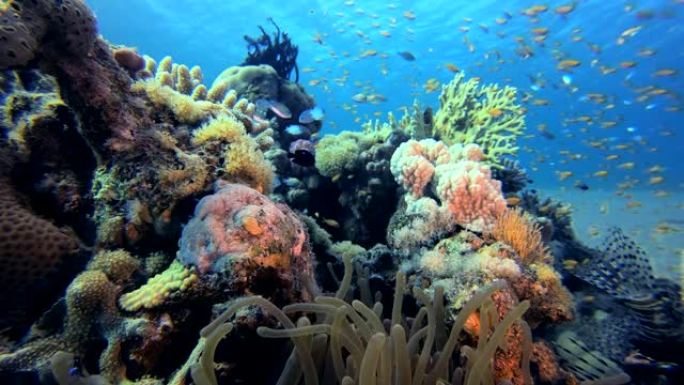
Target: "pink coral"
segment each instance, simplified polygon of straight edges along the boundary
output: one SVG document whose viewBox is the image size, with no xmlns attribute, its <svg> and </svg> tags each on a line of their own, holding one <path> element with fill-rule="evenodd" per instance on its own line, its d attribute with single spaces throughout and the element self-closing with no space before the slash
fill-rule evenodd
<svg viewBox="0 0 684 385">
<path fill-rule="evenodd" d="M 489 167 L 479 162 L 465 160 L 455 163 L 438 166 L 436 173 L 437 181 L 436 191 L 442 202 L 452 212 L 457 223 L 477 231 L 481 231 L 492 225 L 497 217 L 506 211 L 506 203 L 501 191 L 501 182 L 492 179 Z"/>
<path fill-rule="evenodd" d="M 414 198 L 418 198 L 423 196 L 425 188 L 433 178 L 435 162 L 439 164 L 448 162 L 450 158 L 447 148 L 442 142 L 438 142 L 432 139 L 427 139 L 419 141 L 410 140 L 402 144 L 394 153 L 391 160 L 391 171 L 395 178 L 406 190 L 411 192 Z"/>
<path fill-rule="evenodd" d="M 420 141 L 410 140 L 400 145 L 393 155 L 391 161 L 391 171 L 397 181 L 416 199 L 424 195 L 426 188 L 431 187 L 440 201 L 440 210 L 448 210 L 456 223 L 476 231 L 481 231 L 491 226 L 495 218 L 506 210 L 506 204 L 501 191 L 501 182 L 492 179 L 489 167 L 481 161 L 485 158 L 481 148 L 474 144 L 461 145 L 457 144 L 447 147 L 444 143 L 430 139 Z"/>
<path fill-rule="evenodd" d="M 306 281 L 313 282 L 312 264 L 307 235 L 303 224 L 292 210 L 284 205 L 275 203 L 264 195 L 249 187 L 237 184 L 226 184 L 215 193 L 204 198 L 197 205 L 194 216 L 185 227 L 182 234 L 177 259 L 186 266 L 196 266 L 200 274 L 219 273 L 226 275 L 231 284 L 250 287 L 264 272 L 275 271 L 277 277 L 286 290 L 302 289 Z"/>
</svg>

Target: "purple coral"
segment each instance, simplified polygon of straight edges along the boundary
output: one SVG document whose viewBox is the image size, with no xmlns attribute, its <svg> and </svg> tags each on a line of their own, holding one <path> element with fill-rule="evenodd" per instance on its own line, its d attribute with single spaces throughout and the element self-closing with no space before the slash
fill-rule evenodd
<svg viewBox="0 0 684 385">
<path fill-rule="evenodd" d="M 308 283 L 313 281 L 312 265 L 307 233 L 303 224 L 293 211 L 284 205 L 275 203 L 257 191 L 244 185 L 236 184 L 226 184 L 215 193 L 203 198 L 196 207 L 194 216 L 184 228 L 179 244 L 177 259 L 187 266 L 196 266 L 201 275 L 216 273 L 227 276 L 232 289 L 239 290 L 246 288 L 253 292 L 255 283 L 264 277 L 277 278 L 286 290 L 301 289 Z"/>
</svg>

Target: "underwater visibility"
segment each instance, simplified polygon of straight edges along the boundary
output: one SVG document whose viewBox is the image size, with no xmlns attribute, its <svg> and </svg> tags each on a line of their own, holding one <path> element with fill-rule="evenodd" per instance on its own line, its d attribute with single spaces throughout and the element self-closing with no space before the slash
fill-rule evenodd
<svg viewBox="0 0 684 385">
<path fill-rule="evenodd" d="M 684 126 L 684 0 L 331 1 L 117 0 L 0 0 L 0 285 L 0 385 L 94 385 L 684 385 Z"/>
</svg>

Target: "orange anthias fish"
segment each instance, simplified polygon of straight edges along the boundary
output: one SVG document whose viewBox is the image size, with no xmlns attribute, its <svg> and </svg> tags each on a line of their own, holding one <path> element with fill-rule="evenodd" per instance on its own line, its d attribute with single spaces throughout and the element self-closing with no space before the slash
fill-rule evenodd
<svg viewBox="0 0 684 385">
<path fill-rule="evenodd" d="M 495 118 L 500 116 L 504 113 L 503 112 L 501 109 L 497 108 L 493 108 L 488 111 L 488 113 L 489 115 Z"/>
<path fill-rule="evenodd" d="M 404 12 L 403 15 L 407 20 L 412 20 L 416 19 L 416 14 L 412 11 L 410 10 L 408 10 Z"/>
<path fill-rule="evenodd" d="M 574 59 L 563 59 L 565 60 L 561 60 L 556 67 L 560 70 L 566 70 L 577 67 L 581 65 L 581 61 Z"/>
<path fill-rule="evenodd" d="M 661 77 L 665 77 L 674 76 L 677 74 L 677 70 L 673 69 L 660 69 L 653 73 L 654 76 Z"/>
<path fill-rule="evenodd" d="M 559 6 L 554 9 L 555 13 L 563 16 L 567 15 L 573 11 L 574 11 L 575 7 L 576 7 L 576 3 L 572 2 L 574 3 Z"/>
<path fill-rule="evenodd" d="M 451 72 L 456 73 L 460 72 L 460 69 L 455 65 L 451 63 L 446 63 L 445 65 L 446 69 L 450 71 Z"/>
<path fill-rule="evenodd" d="M 546 5 L 534 5 L 524 10 L 523 11 L 522 13 L 527 16 L 533 17 L 548 10 L 548 6 Z"/>
</svg>

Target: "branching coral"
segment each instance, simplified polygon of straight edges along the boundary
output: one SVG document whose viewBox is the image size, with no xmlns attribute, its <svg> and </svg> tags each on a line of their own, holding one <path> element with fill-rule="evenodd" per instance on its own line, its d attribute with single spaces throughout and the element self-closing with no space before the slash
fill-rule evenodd
<svg viewBox="0 0 684 385">
<path fill-rule="evenodd" d="M 496 166 L 501 166 L 501 157 L 505 155 L 516 155 L 518 149 L 515 145 L 516 138 L 521 135 L 524 129 L 524 119 L 523 108 L 516 103 L 516 88 L 506 86 L 502 89 L 496 84 L 492 85 L 480 86 L 479 81 L 474 78 L 464 82 L 464 75 L 460 72 L 448 85 L 443 87 L 440 97 L 440 107 L 434 117 L 433 134 L 448 144 L 460 143 L 465 144 L 473 143 L 481 146 L 487 161 Z"/>
<path fill-rule="evenodd" d="M 244 99 L 238 99 L 237 93 L 230 89 L 228 82 L 218 80 L 209 88 L 202 83 L 203 77 L 200 67 L 195 66 L 190 70 L 186 65 L 173 63 L 171 57 L 167 56 L 157 64 L 153 59 L 146 57 L 146 69 L 137 73 L 138 80 L 132 86 L 132 91 L 146 94 L 154 106 L 161 109 L 170 111 L 177 122 L 195 125 L 205 122 L 209 119 L 224 114 L 232 115 L 245 126 L 247 130 L 256 132 L 261 131 L 268 127 L 270 123 L 255 117 L 255 106 Z"/>
<path fill-rule="evenodd" d="M 186 268 L 179 261 L 174 261 L 165 271 L 149 279 L 146 284 L 132 292 L 122 295 L 119 299 L 119 303 L 122 308 L 128 311 L 136 311 L 142 308 L 151 309 L 161 305 L 172 295 L 181 293 L 192 289 L 193 285 L 198 281 L 198 277 L 192 268 Z"/>
</svg>

